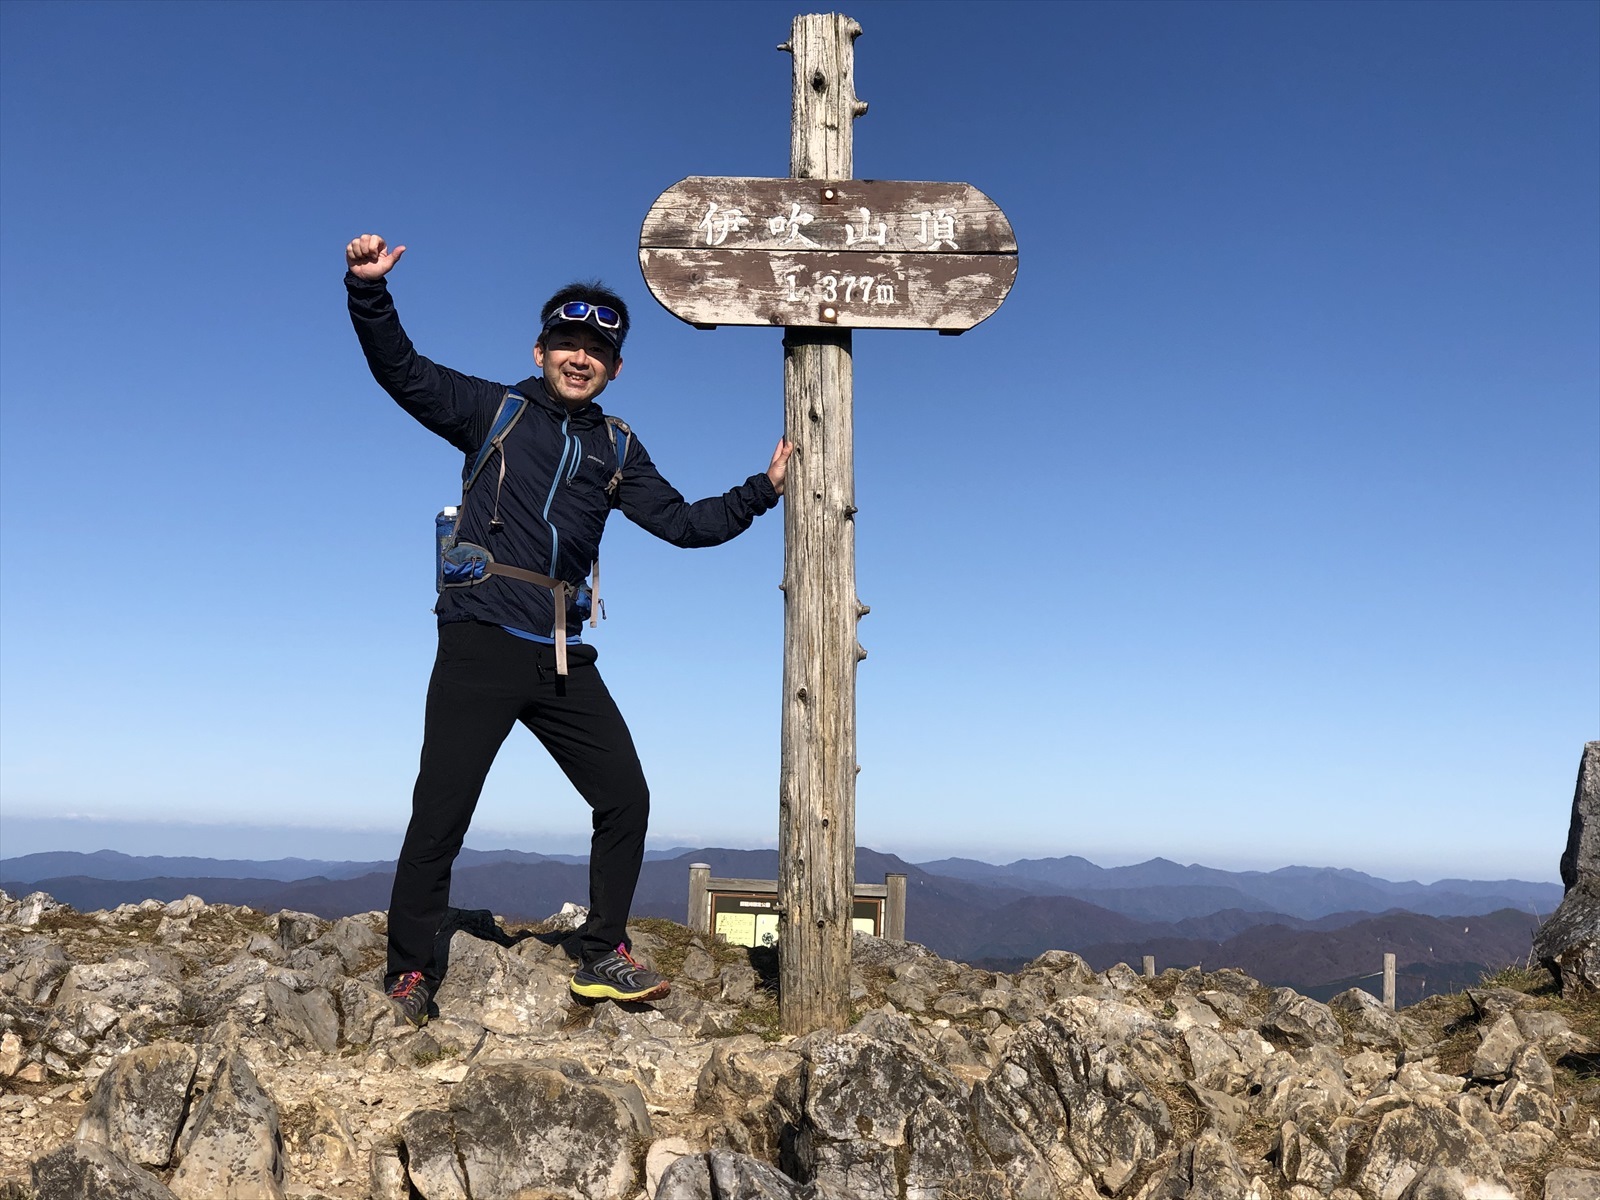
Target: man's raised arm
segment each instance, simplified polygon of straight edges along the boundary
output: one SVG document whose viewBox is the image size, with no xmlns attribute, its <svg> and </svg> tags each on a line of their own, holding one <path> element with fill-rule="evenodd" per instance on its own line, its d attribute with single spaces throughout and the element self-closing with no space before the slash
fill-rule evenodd
<svg viewBox="0 0 1600 1200">
<path fill-rule="evenodd" d="M 400 406 L 431 431 L 443 437 L 467 454 L 477 450 L 504 392 L 503 386 L 443 367 L 418 354 L 399 321 L 385 278 L 407 249 L 402 245 L 390 251 L 383 237 L 364 233 L 346 246 L 346 285 L 351 319 L 371 371 L 376 381 Z"/>
</svg>

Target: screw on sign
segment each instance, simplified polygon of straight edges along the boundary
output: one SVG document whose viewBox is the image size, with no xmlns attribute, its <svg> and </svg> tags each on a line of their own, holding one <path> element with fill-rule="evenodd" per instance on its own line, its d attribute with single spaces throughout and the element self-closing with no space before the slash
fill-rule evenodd
<svg viewBox="0 0 1600 1200">
<path fill-rule="evenodd" d="M 796 444 L 785 495 L 784 654 L 779 800 L 779 951 L 781 1020 L 787 1033 L 844 1027 L 849 1017 L 849 959 L 854 890 L 856 737 L 854 672 L 865 653 L 856 640 L 855 625 L 868 610 L 855 595 L 852 329 L 900 329 L 963 333 L 996 312 L 1016 278 L 1018 251 L 1010 225 L 994 201 L 969 184 L 852 179 L 852 121 L 867 110 L 854 94 L 853 57 L 860 25 L 840 13 L 795 16 L 786 50 L 793 55 L 790 178 L 688 177 L 671 186 L 652 204 L 641 229 L 639 259 L 647 286 L 667 310 L 695 326 L 742 325 L 785 328 L 785 435 Z"/>
</svg>

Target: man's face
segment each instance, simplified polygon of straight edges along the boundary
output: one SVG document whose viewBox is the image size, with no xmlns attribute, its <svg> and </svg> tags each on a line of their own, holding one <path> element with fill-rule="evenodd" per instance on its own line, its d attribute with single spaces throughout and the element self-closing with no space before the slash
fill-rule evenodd
<svg viewBox="0 0 1600 1200">
<path fill-rule="evenodd" d="M 563 324 L 552 328 L 534 348 L 534 361 L 542 370 L 546 388 L 572 412 L 596 398 L 621 371 L 622 360 L 612 345 L 596 330 L 581 324 Z"/>
</svg>

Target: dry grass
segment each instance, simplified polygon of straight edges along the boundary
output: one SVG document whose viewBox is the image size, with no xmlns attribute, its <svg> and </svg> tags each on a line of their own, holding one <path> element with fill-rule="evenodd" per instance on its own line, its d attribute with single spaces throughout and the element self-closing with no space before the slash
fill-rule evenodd
<svg viewBox="0 0 1600 1200">
<path fill-rule="evenodd" d="M 652 952 L 655 970 L 672 979 L 677 987 L 684 963 L 691 948 L 697 945 L 710 954 L 717 969 L 736 963 L 750 963 L 755 953 L 744 947 L 731 945 L 721 938 L 696 934 L 686 926 L 664 918 L 645 917 L 631 920 L 629 925 L 658 939 L 660 946 Z"/>
</svg>

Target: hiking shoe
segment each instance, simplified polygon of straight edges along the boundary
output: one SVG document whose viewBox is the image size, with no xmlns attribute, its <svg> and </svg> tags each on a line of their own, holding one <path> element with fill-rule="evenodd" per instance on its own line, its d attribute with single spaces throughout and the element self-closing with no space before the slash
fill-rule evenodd
<svg viewBox="0 0 1600 1200">
<path fill-rule="evenodd" d="M 387 997 L 394 1001 L 399 1014 L 410 1024 L 417 1027 L 423 1027 L 429 1019 L 431 991 L 421 972 L 412 971 L 402 974 L 387 990 Z"/>
<path fill-rule="evenodd" d="M 666 996 L 670 989 L 669 983 L 659 975 L 638 964 L 629 954 L 625 945 L 619 945 L 615 951 L 590 964 L 580 967 L 571 980 L 570 989 L 576 995 L 587 998 L 632 1001 L 654 1000 Z"/>
</svg>

